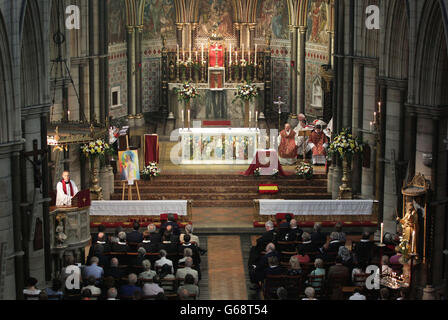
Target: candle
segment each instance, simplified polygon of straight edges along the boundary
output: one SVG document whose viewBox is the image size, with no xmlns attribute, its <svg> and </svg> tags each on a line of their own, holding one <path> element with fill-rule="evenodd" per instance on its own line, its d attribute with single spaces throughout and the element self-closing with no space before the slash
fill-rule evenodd
<svg viewBox="0 0 448 320">
<path fill-rule="evenodd" d="M 373 122 L 370 122 L 370 131 L 372 131 L 373 126 Z"/>
<path fill-rule="evenodd" d="M 191 44 L 191 42 L 189 45 L 189 57 L 191 61 L 192 58 Z"/>
<path fill-rule="evenodd" d="M 378 105 L 379 109 L 378 110 L 380 114 L 381 112 L 381 102 L 378 102 Z"/>
<path fill-rule="evenodd" d="M 415 230 L 413 230 L 412 237 L 412 242 L 411 253 L 414 253 L 415 245 Z"/>
<path fill-rule="evenodd" d="M 250 128 L 252 114 L 250 110 L 249 113 L 249 126 Z"/>
<path fill-rule="evenodd" d="M 229 49 L 229 60 L 230 58 L 229 63 L 230 66 L 232 63 L 232 53 L 231 55 L 232 51 L 232 45 L 230 42 Z"/>
<path fill-rule="evenodd" d="M 188 116 L 188 128 L 190 128 L 190 110 L 189 108 L 187 112 Z"/>
<path fill-rule="evenodd" d="M 235 51 L 235 63 L 238 64 L 238 53 L 239 52 Z"/>
<path fill-rule="evenodd" d="M 384 229 L 384 223 L 381 223 L 381 239 L 380 243 L 383 244 Z"/>
<path fill-rule="evenodd" d="M 248 50 L 248 64 L 250 64 L 250 50 Z"/>
<path fill-rule="evenodd" d="M 257 65 L 257 44 L 255 44 L 255 65 Z"/>
<path fill-rule="evenodd" d="M 198 59 L 198 52 L 196 49 L 195 54 L 195 60 L 197 63 Z"/>
<path fill-rule="evenodd" d="M 204 63 L 204 44 L 201 44 L 201 62 Z"/>
<path fill-rule="evenodd" d="M 255 116 L 256 127 L 258 127 L 258 111 L 256 111 Z"/>
<path fill-rule="evenodd" d="M 184 110 L 181 110 L 182 125 L 184 129 L 185 126 L 185 121 L 184 114 Z"/>
<path fill-rule="evenodd" d="M 182 51 L 183 62 L 184 60 L 185 62 L 185 51 L 183 46 Z"/>
</svg>

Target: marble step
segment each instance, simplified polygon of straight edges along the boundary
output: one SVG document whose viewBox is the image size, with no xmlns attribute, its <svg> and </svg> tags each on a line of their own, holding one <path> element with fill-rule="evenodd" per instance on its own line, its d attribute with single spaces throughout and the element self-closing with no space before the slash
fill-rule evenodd
<svg viewBox="0 0 448 320">
<path fill-rule="evenodd" d="M 267 199 L 288 199 L 292 200 L 303 199 L 326 199 L 331 198 L 331 195 L 324 193 L 303 193 L 297 194 L 293 193 L 289 194 L 275 195 L 261 195 L 256 192 L 250 193 L 191 193 L 187 194 L 171 193 L 156 194 L 152 193 L 140 193 L 141 197 L 141 200 L 194 200 L 192 201 L 201 200 L 205 200 L 209 201 L 216 200 L 242 200 Z M 121 193 L 115 193 L 111 195 L 111 200 L 121 200 Z M 137 199 L 137 193 L 136 190 L 133 194 L 133 199 Z M 127 193 L 125 193 L 125 198 L 127 198 Z"/>
<path fill-rule="evenodd" d="M 187 180 L 191 181 L 200 180 L 208 180 L 212 179 L 239 181 L 247 181 L 256 180 L 267 179 L 271 180 L 271 178 L 255 177 L 251 176 L 247 177 L 237 174 L 196 174 L 198 175 L 190 174 L 163 174 L 155 178 L 151 179 L 151 182 L 161 180 L 159 181 L 172 180 Z M 304 180 L 294 175 L 289 175 L 291 176 L 279 177 L 275 180 Z M 324 174 L 315 174 L 312 180 L 327 179 L 327 176 Z M 119 181 L 121 176 L 117 175 L 115 177 L 115 181 Z"/>
<path fill-rule="evenodd" d="M 183 193 L 187 194 L 192 193 L 244 193 L 250 191 L 258 191 L 258 185 L 244 186 L 203 186 L 205 185 L 197 186 L 157 186 L 139 185 L 140 193 L 155 193 L 159 194 L 172 193 Z M 327 193 L 327 186 L 294 186 L 286 185 L 284 186 L 279 186 L 279 194 L 302 193 Z M 115 187 L 115 193 L 122 193 L 122 186 L 118 187 Z"/>
<path fill-rule="evenodd" d="M 155 179 L 151 181 L 147 181 L 143 180 L 139 181 L 139 187 L 152 186 L 166 187 L 170 186 L 174 187 L 175 186 L 181 187 L 179 186 L 214 186 L 218 185 L 232 187 L 243 186 L 250 187 L 257 186 L 261 184 L 276 184 L 280 186 L 312 186 L 327 187 L 327 179 L 316 179 L 308 180 L 298 179 L 294 180 L 272 179 L 248 180 L 223 180 L 215 179 L 193 180 L 185 180 L 181 179 L 177 180 L 161 180 Z M 115 181 L 114 188 L 121 188 L 123 182 L 119 181 Z"/>
</svg>

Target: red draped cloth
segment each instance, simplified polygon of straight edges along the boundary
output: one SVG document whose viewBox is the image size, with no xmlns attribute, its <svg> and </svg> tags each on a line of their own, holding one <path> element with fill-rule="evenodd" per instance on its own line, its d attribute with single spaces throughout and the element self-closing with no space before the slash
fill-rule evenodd
<svg viewBox="0 0 448 320">
<path fill-rule="evenodd" d="M 220 45 L 212 44 L 209 48 L 209 66 L 211 67 L 215 67 L 216 65 L 216 52 L 213 50 L 217 47 L 218 50 L 222 50 L 221 51 L 217 51 L 218 57 L 218 67 L 224 67 L 224 49 L 222 45 Z"/>
<path fill-rule="evenodd" d="M 289 174 L 286 174 L 281 165 L 278 159 L 278 155 L 276 151 L 270 150 L 258 150 L 256 154 L 255 158 L 247 170 L 241 174 L 245 176 L 251 176 L 257 168 L 269 168 L 270 166 L 270 161 L 274 160 L 274 163 L 277 162 L 277 168 L 279 172 L 279 176 L 286 176 Z"/>
<path fill-rule="evenodd" d="M 145 135 L 145 166 L 149 165 L 149 163 L 154 162 L 159 163 L 159 142 L 158 135 Z"/>
</svg>

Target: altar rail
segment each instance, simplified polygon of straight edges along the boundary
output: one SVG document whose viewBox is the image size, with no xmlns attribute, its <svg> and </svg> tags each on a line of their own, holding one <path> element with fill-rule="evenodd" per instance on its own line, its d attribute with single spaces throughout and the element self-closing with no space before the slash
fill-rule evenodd
<svg viewBox="0 0 448 320">
<path fill-rule="evenodd" d="M 102 223 L 108 226 L 120 225 L 131 228 L 133 221 L 139 221 L 144 226 L 150 223 L 159 225 L 162 220 L 166 220 L 168 214 L 174 214 L 177 218 L 177 222 L 183 225 L 192 222 L 192 200 L 157 200 L 155 201 L 93 201 L 90 214 L 91 226 L 95 227 Z"/>
<path fill-rule="evenodd" d="M 266 222 L 270 220 L 274 222 L 279 218 L 283 218 L 288 214 L 292 214 L 301 227 L 312 227 L 314 223 L 319 222 L 325 227 L 334 226 L 338 221 L 347 226 L 360 227 L 375 227 L 378 223 L 378 201 L 374 200 L 285 200 L 281 199 L 275 200 L 257 200 L 253 201 L 254 207 L 254 211 L 253 215 L 255 227 L 263 227 Z M 269 206 L 262 208 L 260 206 L 260 202 L 265 202 L 272 205 L 273 209 L 266 210 Z M 347 211 L 342 210 L 345 204 Z M 335 214 L 335 208 L 339 208 Z M 361 212 L 355 212 L 358 208 Z M 317 211 L 322 210 L 322 212 Z"/>
</svg>

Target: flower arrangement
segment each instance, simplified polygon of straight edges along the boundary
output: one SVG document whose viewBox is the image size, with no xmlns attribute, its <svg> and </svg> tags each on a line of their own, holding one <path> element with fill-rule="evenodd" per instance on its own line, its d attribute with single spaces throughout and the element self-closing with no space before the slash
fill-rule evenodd
<svg viewBox="0 0 448 320">
<path fill-rule="evenodd" d="M 236 99 L 239 99 L 245 101 L 250 101 L 254 98 L 258 96 L 258 90 L 255 85 L 253 85 L 250 83 L 245 83 L 237 87 L 237 91 L 235 93 Z"/>
<path fill-rule="evenodd" d="M 353 136 L 350 129 L 343 129 L 339 135 L 335 137 L 334 141 L 330 144 L 329 153 L 332 154 L 337 153 L 342 158 L 353 155 L 359 153 L 363 152 L 363 146 L 359 139 L 354 137 Z"/>
<path fill-rule="evenodd" d="M 246 67 L 247 65 L 247 61 L 245 59 L 241 59 L 240 61 L 240 65 L 243 67 Z"/>
<path fill-rule="evenodd" d="M 150 178 L 151 177 L 155 177 L 159 176 L 161 171 L 160 169 L 155 162 L 151 162 L 148 166 L 144 167 L 142 171 L 141 172 L 141 176 L 146 180 Z"/>
<path fill-rule="evenodd" d="M 253 174 L 255 177 L 259 177 L 261 175 L 260 168 L 256 168 L 253 173 Z"/>
<path fill-rule="evenodd" d="M 272 177 L 277 177 L 279 174 L 279 170 L 275 168 L 272 170 Z"/>
<path fill-rule="evenodd" d="M 307 179 L 311 179 L 313 177 L 314 171 L 313 172 L 313 167 L 311 164 L 304 162 L 301 163 L 301 164 L 296 167 L 296 175 L 300 177 L 301 178 Z"/>
<path fill-rule="evenodd" d="M 402 255 L 402 256 L 400 259 L 402 263 L 406 263 L 409 258 L 410 251 L 409 246 L 409 242 L 408 240 L 401 236 L 400 237 L 400 242 L 396 248 L 396 251 Z"/>
<path fill-rule="evenodd" d="M 176 92 L 178 96 L 179 101 L 185 101 L 187 102 L 200 96 L 196 88 L 192 85 L 188 83 L 184 83 L 181 89 L 176 89 Z"/>
<path fill-rule="evenodd" d="M 111 150 L 110 146 L 102 139 L 98 139 L 98 140 L 90 142 L 90 143 L 82 145 L 81 147 L 81 151 L 84 156 L 88 158 L 88 157 L 103 156 Z"/>
</svg>

